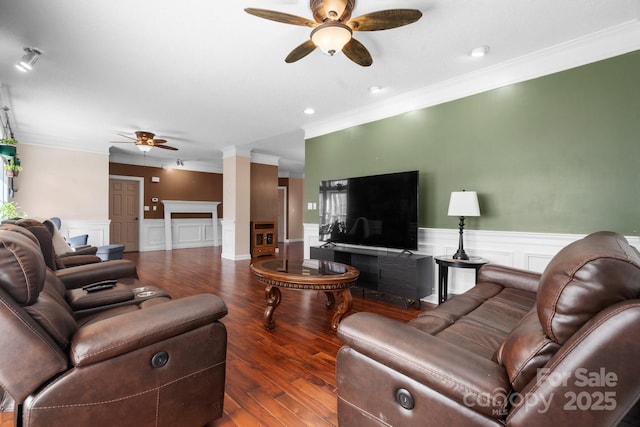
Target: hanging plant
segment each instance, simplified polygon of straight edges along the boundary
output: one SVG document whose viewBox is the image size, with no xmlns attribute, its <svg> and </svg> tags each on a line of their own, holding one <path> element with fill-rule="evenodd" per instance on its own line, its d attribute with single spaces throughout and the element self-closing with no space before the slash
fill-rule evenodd
<svg viewBox="0 0 640 427">
<path fill-rule="evenodd" d="M 14 177 L 18 176 L 19 172 L 23 169 L 19 162 L 19 159 L 17 162 L 14 157 L 10 157 L 7 163 L 3 165 L 3 169 L 4 169 L 7 177 Z"/>
<path fill-rule="evenodd" d="M 11 137 L 7 138 L 4 138 L 0 140 L 0 144 L 9 145 L 14 145 L 18 144 L 18 142 L 15 138 Z"/>
</svg>

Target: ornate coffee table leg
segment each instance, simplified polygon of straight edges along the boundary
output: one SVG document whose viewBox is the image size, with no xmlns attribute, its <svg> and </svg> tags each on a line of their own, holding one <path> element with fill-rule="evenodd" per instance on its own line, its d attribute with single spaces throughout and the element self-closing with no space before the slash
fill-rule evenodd
<svg viewBox="0 0 640 427">
<path fill-rule="evenodd" d="M 347 288 L 339 291 L 340 301 L 336 309 L 336 311 L 332 319 L 331 328 L 333 331 L 337 331 L 338 325 L 344 315 L 348 313 L 352 309 L 353 303 L 351 292 L 349 288 Z"/>
<path fill-rule="evenodd" d="M 275 327 L 275 323 L 273 320 L 273 314 L 275 310 L 281 301 L 281 292 L 277 286 L 268 285 L 265 289 L 265 301 L 267 306 L 264 313 L 264 321 L 263 321 L 265 329 L 272 329 Z"/>
<path fill-rule="evenodd" d="M 327 309 L 333 308 L 335 305 L 335 297 L 333 293 L 333 292 L 326 291 L 325 293 L 327 297 L 327 301 L 326 306 Z"/>
</svg>

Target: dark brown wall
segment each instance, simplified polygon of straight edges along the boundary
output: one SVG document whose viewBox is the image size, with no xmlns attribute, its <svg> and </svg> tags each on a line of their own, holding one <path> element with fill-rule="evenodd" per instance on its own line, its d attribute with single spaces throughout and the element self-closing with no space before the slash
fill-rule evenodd
<svg viewBox="0 0 640 427">
<path fill-rule="evenodd" d="M 277 221 L 278 207 L 278 166 L 255 163 L 251 163 L 251 196 L 250 200 L 251 206 L 251 221 Z"/>
<path fill-rule="evenodd" d="M 109 174 L 144 178 L 144 206 L 150 206 L 152 210 L 144 212 L 144 219 L 162 219 L 164 208 L 161 202 L 154 203 L 150 200 L 155 197 L 161 200 L 217 201 L 222 202 L 223 198 L 223 175 L 216 173 L 199 172 L 176 169 L 169 169 L 113 163 L 109 163 Z M 173 214 L 173 218 L 188 217 L 210 217 L 210 214 Z M 159 177 L 161 182 L 155 183 L 151 181 L 151 177 Z M 222 216 L 222 203 L 218 207 L 218 217 Z M 153 211 L 154 204 L 158 206 L 157 211 Z"/>
<path fill-rule="evenodd" d="M 286 230 L 286 237 L 289 239 L 304 239 L 304 233 L 303 221 L 304 217 L 304 180 L 300 178 L 278 178 L 278 185 L 281 186 L 287 187 L 287 208 L 288 230 Z"/>
</svg>

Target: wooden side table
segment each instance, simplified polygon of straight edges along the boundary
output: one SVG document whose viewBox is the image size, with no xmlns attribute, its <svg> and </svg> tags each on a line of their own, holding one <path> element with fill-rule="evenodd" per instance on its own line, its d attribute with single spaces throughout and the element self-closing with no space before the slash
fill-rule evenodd
<svg viewBox="0 0 640 427">
<path fill-rule="evenodd" d="M 448 271 L 449 267 L 458 268 L 471 269 L 475 269 L 475 283 L 477 283 L 478 269 L 490 261 L 477 257 L 472 257 L 468 260 L 453 259 L 453 258 L 445 256 L 435 256 L 435 261 L 438 266 L 438 303 L 440 304 L 446 301 L 448 297 Z"/>
</svg>

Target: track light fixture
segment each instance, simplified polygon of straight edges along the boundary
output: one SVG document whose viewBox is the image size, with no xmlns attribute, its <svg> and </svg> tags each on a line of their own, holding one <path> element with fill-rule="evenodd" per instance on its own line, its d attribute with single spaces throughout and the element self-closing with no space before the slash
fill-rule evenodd
<svg viewBox="0 0 640 427">
<path fill-rule="evenodd" d="M 38 49 L 26 47 L 24 49 L 25 53 L 19 62 L 16 64 L 16 68 L 22 72 L 26 72 L 32 69 L 33 65 L 37 62 L 41 53 Z"/>
</svg>

